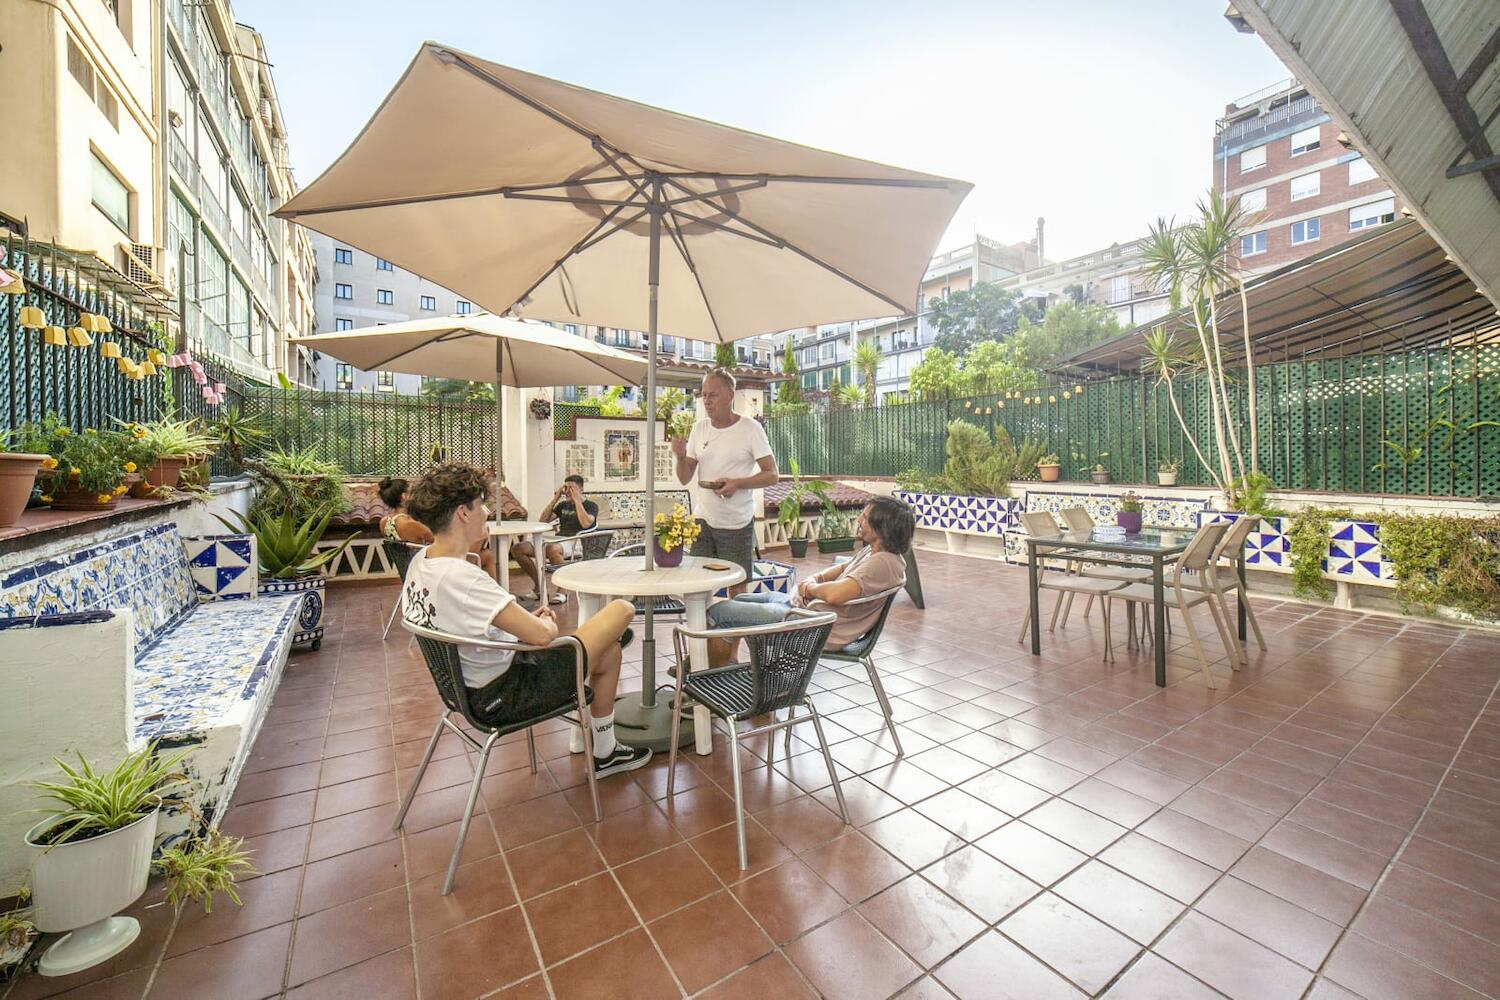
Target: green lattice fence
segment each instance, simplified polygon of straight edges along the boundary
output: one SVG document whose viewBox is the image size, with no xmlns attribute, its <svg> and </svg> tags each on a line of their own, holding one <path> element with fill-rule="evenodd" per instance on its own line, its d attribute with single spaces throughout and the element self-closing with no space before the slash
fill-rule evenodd
<svg viewBox="0 0 1500 1000">
<path fill-rule="evenodd" d="M 481 402 L 446 402 L 419 397 L 377 393 L 330 392 L 304 389 L 248 388 L 243 391 L 245 413 L 257 416 L 269 432 L 268 447 L 316 448 L 324 458 L 337 462 L 351 475 L 418 474 L 429 465 L 435 447 L 441 446 L 449 460 L 468 462 L 484 468 L 494 463 L 494 412 L 492 404 Z"/>
<path fill-rule="evenodd" d="M 1296 360 L 1258 366 L 1256 373 L 1258 455 L 1260 464 L 1279 488 L 1351 493 L 1490 498 L 1500 496 L 1500 345 L 1438 349 L 1386 356 Z M 1217 447 L 1207 380 L 1197 377 L 1178 379 L 1171 397 L 1166 386 L 1133 377 L 1088 382 L 1078 394 L 1071 383 L 1034 392 L 1044 401 L 1035 406 L 993 395 L 773 418 L 766 425 L 781 464 L 795 457 L 805 474 L 890 477 L 912 467 L 934 472 L 942 469 L 947 422 L 960 416 L 987 429 L 1002 425 L 1013 438 L 1038 440 L 1062 458 L 1064 479 L 1085 479 L 1096 461 L 1105 465 L 1117 483 L 1153 482 L 1159 461 L 1171 456 L 1182 461 L 1180 484 L 1208 485 L 1212 480 L 1194 456 L 1183 422 L 1211 462 Z M 1247 457 L 1251 448 L 1247 372 L 1229 372 L 1229 391 L 1234 430 Z"/>
</svg>

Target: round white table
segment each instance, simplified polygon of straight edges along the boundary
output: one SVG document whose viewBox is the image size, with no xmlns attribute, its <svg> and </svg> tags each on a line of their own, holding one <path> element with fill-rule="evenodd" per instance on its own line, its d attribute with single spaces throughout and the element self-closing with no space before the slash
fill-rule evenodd
<svg viewBox="0 0 1500 1000">
<path fill-rule="evenodd" d="M 595 614 L 610 598 L 680 596 L 684 602 L 687 627 L 700 630 L 707 627 L 706 613 L 709 599 L 717 590 L 744 582 L 745 570 L 722 560 L 685 556 L 678 567 L 645 570 L 639 557 L 592 559 L 564 565 L 553 573 L 555 585 L 579 594 L 579 622 Z M 615 721 L 624 731 L 618 736 L 621 742 L 664 750 L 670 746 L 671 706 L 657 702 L 654 656 L 643 656 L 641 696 L 618 704 Z M 705 707 L 695 706 L 693 732 L 697 753 L 707 755 L 712 749 L 709 716 Z M 706 640 L 690 640 L 689 649 L 692 662 L 700 667 L 708 662 Z M 706 563 L 725 565 L 728 569 L 708 569 Z"/>
<path fill-rule="evenodd" d="M 491 545 L 495 555 L 497 580 L 504 589 L 509 590 L 509 552 L 513 539 L 529 535 L 533 543 L 533 556 L 537 569 L 536 587 L 542 606 L 546 606 L 548 598 L 546 587 L 545 558 L 545 538 L 555 530 L 555 525 L 549 522 L 517 520 L 490 521 L 489 530 Z"/>
</svg>

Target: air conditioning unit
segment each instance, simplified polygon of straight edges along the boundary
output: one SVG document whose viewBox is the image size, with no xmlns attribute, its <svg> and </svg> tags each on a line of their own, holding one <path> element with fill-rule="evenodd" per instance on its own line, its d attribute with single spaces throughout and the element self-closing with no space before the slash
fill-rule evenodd
<svg viewBox="0 0 1500 1000">
<path fill-rule="evenodd" d="M 275 124 L 271 101 L 267 98 L 262 98 L 259 102 L 258 113 L 266 129 L 273 135 L 275 135 Z"/>
<path fill-rule="evenodd" d="M 165 251 L 161 248 L 149 244 L 121 243 L 120 248 L 123 254 L 125 265 L 125 273 L 130 280 L 144 287 L 171 290 L 160 275 L 159 268 L 165 257 Z"/>
</svg>

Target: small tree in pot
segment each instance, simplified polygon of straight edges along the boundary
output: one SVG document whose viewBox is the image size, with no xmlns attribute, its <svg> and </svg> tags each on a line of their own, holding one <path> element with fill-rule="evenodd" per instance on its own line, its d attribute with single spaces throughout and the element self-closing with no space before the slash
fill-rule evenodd
<svg viewBox="0 0 1500 1000">
<path fill-rule="evenodd" d="M 793 558 L 805 557 L 809 540 L 803 533 L 801 518 L 803 499 L 810 496 L 819 500 L 825 512 L 834 509 L 828 493 L 831 484 L 820 480 L 802 481 L 797 461 L 793 459 L 789 462 L 792 478 L 792 482 L 787 494 L 782 500 L 778 508 L 777 523 L 784 530 Z"/>
</svg>

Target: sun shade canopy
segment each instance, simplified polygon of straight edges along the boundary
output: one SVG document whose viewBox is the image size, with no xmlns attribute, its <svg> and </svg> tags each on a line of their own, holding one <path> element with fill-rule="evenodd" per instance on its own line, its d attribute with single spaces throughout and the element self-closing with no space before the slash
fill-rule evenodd
<svg viewBox="0 0 1500 1000">
<path fill-rule="evenodd" d="M 1338 357 L 1417 349 L 1444 343 L 1465 344 L 1498 336 L 1496 308 L 1418 223 L 1405 220 L 1246 282 L 1252 346 L 1257 363 L 1318 356 Z M 1117 338 L 1074 355 L 1057 366 L 1064 369 L 1134 370 L 1142 364 L 1145 334 L 1158 327 L 1185 331 L 1185 343 L 1196 344 L 1190 314 L 1184 310 L 1137 327 Z M 1225 364 L 1244 363 L 1240 297 L 1237 292 L 1222 296 L 1217 306 Z"/>
<path fill-rule="evenodd" d="M 494 382 L 513 387 L 538 387 L 573 384 L 608 385 L 636 385 L 646 380 L 646 360 L 537 323 L 525 322 L 485 313 L 431 318 L 293 339 L 297 343 L 369 371 L 385 370 L 432 377 Z"/>
<path fill-rule="evenodd" d="M 648 328 L 649 201 L 658 204 L 662 231 L 658 331 L 702 340 L 727 341 L 798 326 L 916 312 L 918 289 L 932 250 L 971 185 L 793 144 L 555 81 L 427 43 L 351 147 L 324 174 L 275 213 L 419 273 L 498 313 L 639 330 Z"/>
</svg>

